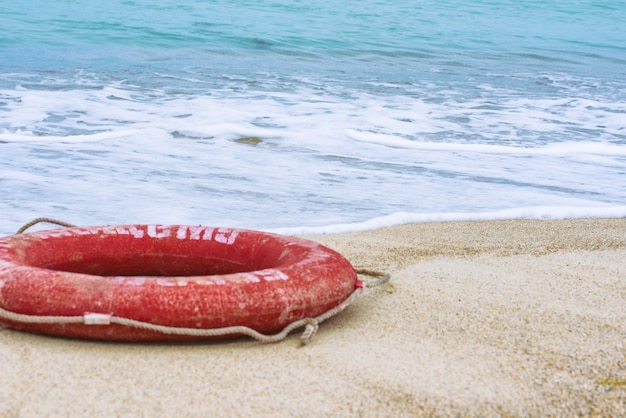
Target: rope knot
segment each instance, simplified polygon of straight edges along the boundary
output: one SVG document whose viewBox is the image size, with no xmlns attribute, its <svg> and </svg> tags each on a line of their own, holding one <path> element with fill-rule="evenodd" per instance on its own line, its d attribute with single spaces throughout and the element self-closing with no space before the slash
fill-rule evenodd
<svg viewBox="0 0 626 418">
<path fill-rule="evenodd" d="M 319 328 L 319 323 L 316 319 L 310 318 L 306 318 L 305 328 L 300 338 L 301 344 L 306 345 L 310 343 L 317 332 Z"/>
</svg>

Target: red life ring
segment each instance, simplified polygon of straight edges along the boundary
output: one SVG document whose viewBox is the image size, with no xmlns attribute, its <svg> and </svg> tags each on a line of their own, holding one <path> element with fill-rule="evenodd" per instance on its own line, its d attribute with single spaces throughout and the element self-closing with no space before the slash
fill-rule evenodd
<svg viewBox="0 0 626 418">
<path fill-rule="evenodd" d="M 261 333 L 274 332 L 295 321 L 320 315 L 344 301 L 360 286 L 355 271 L 346 259 L 331 249 L 307 240 L 249 230 L 202 226 L 122 225 L 118 226 L 75 227 L 15 235 L 0 239 L 0 310 L 11 315 L 0 316 L 0 325 L 40 333 L 90 339 L 138 341 L 201 339 L 197 336 L 165 334 L 154 330 L 126 326 L 107 320 L 113 316 L 161 326 L 200 329 L 212 329 L 243 325 Z M 82 323 L 42 323 L 16 320 L 20 315 L 30 318 L 61 317 L 84 317 Z"/>
</svg>

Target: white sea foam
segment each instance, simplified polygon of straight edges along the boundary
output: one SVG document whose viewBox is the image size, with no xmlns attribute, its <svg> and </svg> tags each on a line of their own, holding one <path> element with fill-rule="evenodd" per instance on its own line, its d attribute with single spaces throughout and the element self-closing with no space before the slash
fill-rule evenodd
<svg viewBox="0 0 626 418">
<path fill-rule="evenodd" d="M 0 133 L 0 142 L 10 143 L 11 142 L 28 142 L 51 143 L 74 143 L 97 142 L 118 139 L 132 139 L 138 136 L 147 136 L 154 137 L 164 135 L 168 135 L 161 130 L 157 129 L 131 129 L 109 132 L 104 132 L 89 134 L 61 136 L 49 135 L 34 135 L 32 132 L 28 134 L 23 134 L 19 132 L 13 133 Z"/>
<path fill-rule="evenodd" d="M 597 142 L 576 142 L 554 143 L 541 146 L 529 147 L 482 144 L 450 143 L 416 141 L 392 135 L 366 132 L 351 129 L 346 131 L 347 136 L 357 141 L 367 142 L 391 147 L 433 151 L 474 153 L 493 154 L 522 155 L 565 156 L 578 154 L 591 155 L 620 156 L 626 156 L 626 146 Z"/>
<path fill-rule="evenodd" d="M 60 90 L 27 87 L 0 90 L 0 157 L 0 234 L 11 234 L 29 219 L 46 215 L 79 224 L 160 223 L 223 225 L 301 233 L 342 232 L 416 221 L 548 217 L 622 216 L 626 193 L 626 133 L 620 118 L 626 112 L 625 105 L 610 98 L 511 98 L 512 92 L 493 88 L 489 98 L 464 96 L 459 92 L 441 92 L 436 85 L 408 85 L 398 93 L 375 94 L 315 80 L 292 80 L 298 87 L 292 90 L 231 88 L 176 94 L 157 89 L 137 88 L 111 83 L 106 86 Z M 260 141 L 246 140 L 242 137 L 257 137 Z"/>
<path fill-rule="evenodd" d="M 411 213 L 401 212 L 374 218 L 364 222 L 313 227 L 276 228 L 267 230 L 269 232 L 291 235 L 337 234 L 342 233 L 357 232 L 412 223 L 429 222 L 476 221 L 523 219 L 553 220 L 583 218 L 626 218 L 626 206 L 608 206 L 606 207 L 534 207 L 516 208 L 491 212 L 477 213 Z"/>
</svg>

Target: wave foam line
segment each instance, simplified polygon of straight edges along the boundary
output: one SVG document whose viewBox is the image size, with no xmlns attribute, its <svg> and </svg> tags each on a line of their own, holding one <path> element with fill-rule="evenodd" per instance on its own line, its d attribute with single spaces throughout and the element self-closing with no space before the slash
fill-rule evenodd
<svg viewBox="0 0 626 418">
<path fill-rule="evenodd" d="M 562 219 L 591 218 L 626 218 L 626 206 L 588 207 L 571 207 L 537 206 L 531 207 L 515 208 L 483 213 L 416 213 L 400 212 L 375 218 L 359 223 L 339 224 L 315 227 L 295 227 L 271 229 L 265 231 L 289 235 L 309 235 L 334 234 L 365 231 L 405 224 L 423 222 L 473 221 L 496 220 L 523 219 L 555 220 Z"/>
<path fill-rule="evenodd" d="M 8 143 L 29 142 L 56 143 L 75 143 L 98 142 L 109 140 L 114 140 L 132 137 L 145 136 L 155 137 L 158 135 L 163 135 L 165 131 L 158 129 L 135 129 L 129 130 L 106 132 L 91 134 L 84 134 L 64 136 L 43 136 L 28 134 L 6 133 L 0 133 L 0 142 Z"/>
<path fill-rule="evenodd" d="M 460 152 L 469 152 L 493 154 L 538 155 L 552 155 L 557 156 L 579 154 L 586 154 L 620 156 L 626 156 L 626 146 L 613 145 L 601 142 L 568 142 L 551 144 L 541 147 L 518 147 L 497 145 L 425 142 L 410 140 L 391 135 L 360 131 L 349 129 L 345 134 L 350 138 L 357 141 L 371 143 L 388 147 L 417 149 L 429 151 Z"/>
</svg>

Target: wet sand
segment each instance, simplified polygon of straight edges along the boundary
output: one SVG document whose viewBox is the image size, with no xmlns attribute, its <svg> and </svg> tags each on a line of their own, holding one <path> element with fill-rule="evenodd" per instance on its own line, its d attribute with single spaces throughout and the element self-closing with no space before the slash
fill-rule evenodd
<svg viewBox="0 0 626 418">
<path fill-rule="evenodd" d="M 300 348 L 298 331 L 279 344 L 262 344 L 245 338 L 228 341 L 185 344 L 126 344 L 77 341 L 6 330 L 0 331 L 0 417 L 169 416 L 359 416 L 575 416 L 626 416 L 626 219 L 584 219 L 556 221 L 522 220 L 507 221 L 419 223 L 357 233 L 308 237 L 340 251 L 357 267 L 386 271 L 392 275 L 391 283 L 367 291 L 344 312 L 322 324 L 312 344 Z"/>
</svg>

